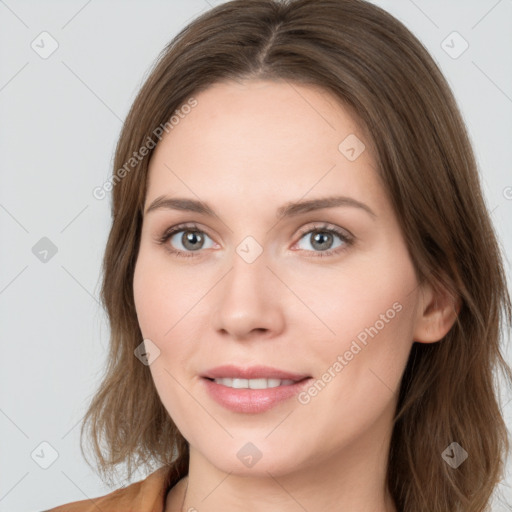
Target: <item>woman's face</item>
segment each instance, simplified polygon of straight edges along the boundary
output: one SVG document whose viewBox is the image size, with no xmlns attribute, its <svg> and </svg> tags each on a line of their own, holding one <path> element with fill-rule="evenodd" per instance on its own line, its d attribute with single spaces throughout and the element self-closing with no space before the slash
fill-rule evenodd
<svg viewBox="0 0 512 512">
<path fill-rule="evenodd" d="M 378 177 L 370 141 L 353 116 L 328 93 L 312 86 L 262 81 L 217 84 L 194 97 L 197 102 L 159 143 L 151 160 L 140 247 L 134 277 L 134 293 L 139 325 L 154 359 L 149 368 L 164 406 L 191 447 L 191 454 L 223 471 L 244 474 L 283 474 L 302 468 L 343 460 L 352 462 L 375 449 L 385 453 L 384 441 L 390 434 L 399 385 L 425 302 L 398 224 Z M 215 214 L 175 206 L 164 199 L 206 203 Z M 205 375 L 237 379 L 231 382 L 208 380 Z M 176 233 L 164 239 L 169 229 L 183 224 Z M 264 367 L 261 372 L 243 373 L 255 367 Z M 232 365 L 215 373 L 215 367 Z M 332 206 L 321 203 L 332 197 Z"/>
</svg>

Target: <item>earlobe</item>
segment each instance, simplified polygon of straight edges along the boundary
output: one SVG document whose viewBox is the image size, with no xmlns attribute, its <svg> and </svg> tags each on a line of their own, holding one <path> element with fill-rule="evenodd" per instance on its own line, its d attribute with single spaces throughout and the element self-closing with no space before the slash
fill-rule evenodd
<svg viewBox="0 0 512 512">
<path fill-rule="evenodd" d="M 421 291 L 420 306 L 418 309 L 418 316 L 414 333 L 414 341 L 421 343 L 433 343 L 441 340 L 451 329 L 457 318 L 461 308 L 461 302 L 460 297 L 455 297 L 445 288 L 440 285 L 436 288 L 429 284 Z"/>
</svg>

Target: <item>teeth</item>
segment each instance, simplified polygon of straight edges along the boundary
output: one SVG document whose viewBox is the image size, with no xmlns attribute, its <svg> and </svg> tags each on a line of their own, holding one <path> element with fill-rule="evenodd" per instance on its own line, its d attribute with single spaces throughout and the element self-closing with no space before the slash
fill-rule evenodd
<svg viewBox="0 0 512 512">
<path fill-rule="evenodd" d="M 290 385 L 294 384 L 294 381 L 290 379 L 286 379 L 282 380 L 278 379 L 267 379 L 263 378 L 253 379 L 229 378 L 218 378 L 213 380 L 218 384 L 219 384 L 236 389 L 264 389 L 277 387 L 283 385 Z"/>
</svg>

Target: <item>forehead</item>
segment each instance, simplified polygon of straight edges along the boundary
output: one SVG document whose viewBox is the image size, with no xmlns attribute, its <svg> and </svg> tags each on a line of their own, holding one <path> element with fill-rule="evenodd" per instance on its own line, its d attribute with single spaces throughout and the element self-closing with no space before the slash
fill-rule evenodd
<svg viewBox="0 0 512 512">
<path fill-rule="evenodd" d="M 224 193 L 227 199 L 239 196 L 249 200 L 252 195 L 272 197 L 283 191 L 282 199 L 299 198 L 311 191 L 311 196 L 335 190 L 357 196 L 366 196 L 370 186 L 376 187 L 375 169 L 369 142 L 357 118 L 332 94 L 318 86 L 260 80 L 241 82 L 224 82 L 215 84 L 195 96 L 197 103 L 159 142 L 151 159 L 147 195 L 150 199 L 165 193 L 172 195 L 185 191 L 203 196 L 214 190 L 220 201 Z M 345 139 L 351 141 L 356 137 L 366 148 L 356 160 L 347 159 Z"/>
<path fill-rule="evenodd" d="M 348 107 L 343 104 L 329 92 L 317 86 L 291 83 L 283 81 L 276 82 L 251 80 L 240 83 L 232 81 L 217 83 L 195 96 L 197 104 L 188 114 L 180 116 L 179 122 L 163 140 L 172 138 L 175 144 L 186 144 L 188 150 L 200 146 L 206 146 L 213 141 L 216 145 L 222 139 L 229 143 L 229 149 L 233 152 L 242 149 L 249 156 L 262 156 L 261 147 L 271 149 L 273 158 L 281 153 L 291 160 L 296 155 L 320 148 L 336 150 L 342 136 L 361 131 L 356 118 L 349 113 Z M 292 155 L 287 151 L 294 148 Z"/>
</svg>

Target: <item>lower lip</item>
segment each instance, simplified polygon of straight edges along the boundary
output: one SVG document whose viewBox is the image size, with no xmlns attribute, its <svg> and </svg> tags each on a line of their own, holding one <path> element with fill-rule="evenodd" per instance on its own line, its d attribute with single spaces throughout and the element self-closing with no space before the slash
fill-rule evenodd
<svg viewBox="0 0 512 512">
<path fill-rule="evenodd" d="M 283 385 L 272 388 L 262 389 L 237 389 L 228 387 L 217 383 L 208 379 L 203 378 L 208 392 L 213 399 L 221 405 L 230 410 L 235 412 L 248 413 L 259 413 L 264 412 L 289 399 L 299 393 L 304 387 L 308 385 L 311 378 L 307 378 L 299 382 L 289 385 Z"/>
</svg>

